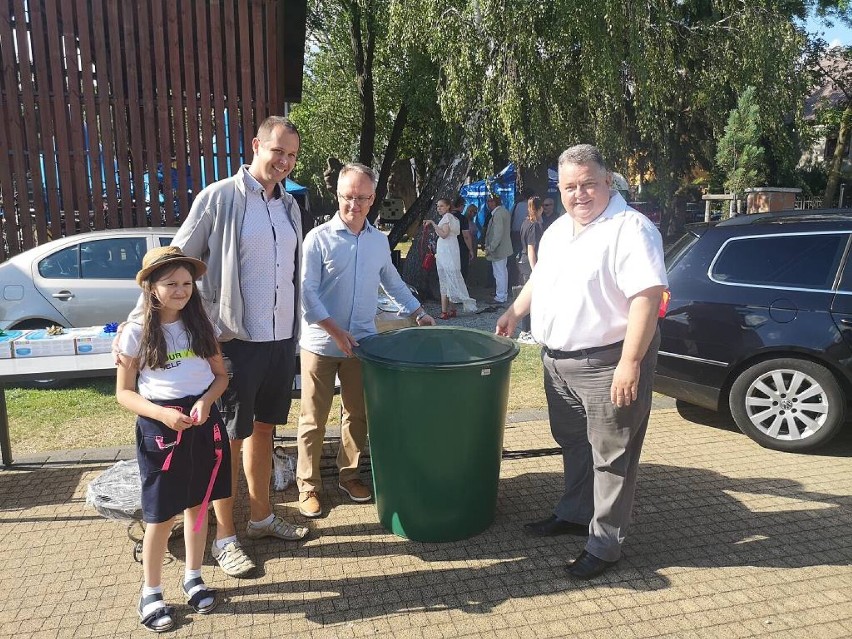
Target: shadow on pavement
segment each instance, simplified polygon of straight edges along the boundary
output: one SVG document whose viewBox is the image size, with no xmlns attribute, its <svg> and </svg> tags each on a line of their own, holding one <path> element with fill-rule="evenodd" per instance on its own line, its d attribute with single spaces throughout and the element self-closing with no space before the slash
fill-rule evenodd
<svg viewBox="0 0 852 639">
<path fill-rule="evenodd" d="M 852 552 L 852 539 L 846 534 L 852 522 L 852 497 L 807 491 L 799 482 L 771 477 L 731 478 L 711 470 L 647 463 L 641 466 L 634 527 L 629 531 L 624 557 L 618 567 L 589 584 L 570 580 L 563 566 L 583 548 L 581 537 L 533 538 L 523 535 L 522 523 L 548 514 L 532 511 L 530 495 L 556 496 L 563 486 L 559 474 L 531 473 L 501 480 L 497 520 L 485 533 L 467 540 L 442 544 L 413 542 L 400 539 L 369 541 L 346 540 L 352 535 L 387 534 L 377 523 L 323 528 L 323 537 L 336 536 L 340 542 L 296 549 L 295 556 L 320 552 L 324 558 L 339 557 L 341 562 L 357 558 L 361 563 L 352 570 L 364 571 L 363 557 L 375 557 L 402 567 L 411 564 L 415 569 L 391 574 L 356 575 L 342 579 L 305 579 L 291 573 L 269 585 L 244 581 L 245 586 L 231 590 L 232 599 L 221 607 L 223 612 L 263 614 L 283 611 L 296 612 L 320 623 L 342 623 L 412 611 L 456 609 L 471 613 L 486 613 L 512 599 L 601 586 L 631 591 L 662 590 L 671 584 L 665 572 L 672 568 L 741 567 L 799 568 L 809 566 L 848 565 Z M 256 553 L 262 571 L 264 562 L 280 557 L 280 550 L 270 544 Z M 486 562 L 485 567 L 464 564 Z"/>
</svg>

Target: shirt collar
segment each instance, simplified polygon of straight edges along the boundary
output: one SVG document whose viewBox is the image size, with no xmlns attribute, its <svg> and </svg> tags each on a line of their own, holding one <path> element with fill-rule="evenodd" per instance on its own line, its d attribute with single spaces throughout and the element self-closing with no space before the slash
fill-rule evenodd
<svg viewBox="0 0 852 639">
<path fill-rule="evenodd" d="M 336 231 L 345 231 L 354 235 L 354 234 L 345 223 L 342 219 L 338 210 L 332 218 L 329 223 L 332 229 Z M 363 230 L 362 228 L 362 233 L 371 232 L 375 228 L 366 218 Z"/>
<path fill-rule="evenodd" d="M 610 219 L 623 212 L 628 208 L 625 200 L 618 191 L 611 190 L 608 205 L 602 213 L 589 224 L 592 225 L 597 224 Z"/>
<path fill-rule="evenodd" d="M 248 191 L 265 196 L 265 191 L 263 186 L 259 182 L 249 171 L 249 165 L 242 165 L 240 170 L 242 174 L 244 183 Z M 275 187 L 274 187 L 272 199 L 281 199 L 281 188 L 280 183 L 276 183 Z"/>
</svg>

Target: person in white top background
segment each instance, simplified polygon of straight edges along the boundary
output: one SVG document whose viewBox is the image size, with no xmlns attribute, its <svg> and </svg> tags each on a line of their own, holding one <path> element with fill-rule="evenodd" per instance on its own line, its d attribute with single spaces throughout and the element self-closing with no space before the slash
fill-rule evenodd
<svg viewBox="0 0 852 639">
<path fill-rule="evenodd" d="M 584 549 L 566 569 L 574 578 L 591 579 L 617 564 L 632 510 L 639 460 L 650 413 L 653 376 L 659 344 L 657 321 L 660 299 L 667 285 L 661 235 L 645 216 L 629 207 L 621 195 L 611 191 L 612 177 L 597 147 L 584 144 L 569 148 L 559 157 L 559 190 L 567 215 L 558 218 L 542 237 L 538 262 L 522 292 L 497 322 L 496 333 L 511 337 L 520 319 L 531 312 L 533 337 L 542 345 L 544 383 L 552 435 L 563 450 L 564 490 L 551 517 L 525 525 L 530 534 L 544 536 L 567 534 L 588 537 Z"/>
<path fill-rule="evenodd" d="M 440 318 L 446 320 L 456 316 L 455 304 L 461 304 L 464 312 L 471 313 L 475 312 L 477 308 L 475 300 L 470 296 L 461 271 L 461 260 L 458 240 L 461 230 L 458 219 L 452 214 L 450 201 L 443 198 L 437 201 L 436 210 L 442 217 L 437 223 L 433 220 L 424 220 L 424 228 L 431 225 L 438 236 L 436 252 L 436 263 L 439 280 L 442 312 Z"/>
</svg>

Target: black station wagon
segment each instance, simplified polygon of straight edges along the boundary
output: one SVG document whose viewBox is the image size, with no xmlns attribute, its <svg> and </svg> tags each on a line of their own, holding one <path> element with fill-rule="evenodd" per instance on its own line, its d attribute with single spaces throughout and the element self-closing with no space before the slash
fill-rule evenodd
<svg viewBox="0 0 852 639">
<path fill-rule="evenodd" d="M 815 210 L 781 212 L 734 217 L 714 225 L 692 228 L 665 253 L 670 290 L 661 310 L 660 328 L 662 337 L 654 385 L 657 391 L 692 404 L 719 411 L 729 410 L 740 430 L 760 444 L 778 450 L 805 451 L 827 443 L 845 423 L 852 378 L 852 211 Z"/>
</svg>

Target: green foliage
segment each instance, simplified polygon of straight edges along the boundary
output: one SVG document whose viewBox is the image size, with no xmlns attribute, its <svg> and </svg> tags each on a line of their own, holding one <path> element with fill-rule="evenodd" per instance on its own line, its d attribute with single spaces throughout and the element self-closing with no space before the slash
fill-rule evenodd
<svg viewBox="0 0 852 639">
<path fill-rule="evenodd" d="M 377 136 L 375 165 L 380 161 L 396 114 L 404 104 L 411 110 L 399 155 L 416 158 L 422 172 L 441 151 L 469 149 L 476 172 L 489 175 L 506 158 L 524 168 L 553 163 L 561 150 L 579 142 L 597 143 L 615 169 L 624 173 L 639 172 L 658 183 L 665 201 L 695 169 L 712 169 L 720 140 L 738 95 L 751 85 L 762 120 L 762 140 L 769 181 L 783 183 L 793 179 L 802 141 L 802 109 L 812 81 L 803 52 L 807 41 L 799 21 L 811 10 L 841 21 L 849 15 L 848 3 L 823 0 L 786 0 L 780 3 L 761 0 L 685 0 L 550 0 L 546 2 L 511 2 L 500 0 L 312 0 L 305 100 L 292 114 L 305 131 L 305 145 L 296 178 L 317 184 L 328 154 L 349 160 L 356 151 L 362 123 L 348 18 L 354 5 L 368 17 L 377 39 L 374 74 Z"/>
<path fill-rule="evenodd" d="M 765 152 L 761 145 L 762 135 L 760 110 L 756 100 L 754 87 L 748 87 L 739 98 L 736 108 L 731 111 L 725 133 L 718 145 L 716 161 L 720 168 L 725 174 L 724 185 L 727 191 L 742 193 L 745 188 L 764 185 L 766 174 Z"/>
</svg>

